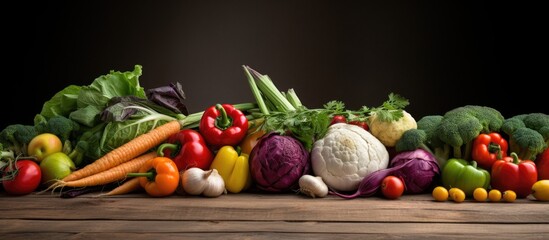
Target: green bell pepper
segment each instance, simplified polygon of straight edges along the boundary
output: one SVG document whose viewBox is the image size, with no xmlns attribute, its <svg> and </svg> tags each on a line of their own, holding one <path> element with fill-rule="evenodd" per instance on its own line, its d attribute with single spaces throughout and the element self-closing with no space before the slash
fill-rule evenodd
<svg viewBox="0 0 549 240">
<path fill-rule="evenodd" d="M 468 197 L 472 196 L 474 189 L 481 187 L 487 189 L 489 188 L 490 180 L 490 174 L 487 170 L 477 167 L 476 161 L 469 162 L 463 159 L 458 159 L 454 158 L 448 160 L 441 173 L 442 178 L 442 182 L 445 187 L 449 189 L 454 187 L 463 190 Z"/>
</svg>

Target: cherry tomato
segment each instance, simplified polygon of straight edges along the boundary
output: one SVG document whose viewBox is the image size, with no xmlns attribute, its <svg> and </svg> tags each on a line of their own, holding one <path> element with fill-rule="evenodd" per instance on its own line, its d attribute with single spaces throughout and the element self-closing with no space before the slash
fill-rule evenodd
<svg viewBox="0 0 549 240">
<path fill-rule="evenodd" d="M 13 195 L 23 195 L 31 193 L 37 189 L 41 181 L 41 176 L 42 176 L 40 167 L 37 163 L 32 160 L 26 159 L 22 160 L 17 160 L 15 163 L 15 169 L 9 165 L 5 170 L 4 177 L 14 174 L 13 178 L 10 180 L 4 180 L 2 183 L 5 190 L 8 194 Z"/>
<path fill-rule="evenodd" d="M 454 187 L 449 190 L 449 198 L 451 198 L 454 202 L 459 203 L 463 202 L 465 200 L 466 196 L 466 195 L 463 190 Z"/>
<path fill-rule="evenodd" d="M 506 202 L 513 202 L 515 201 L 517 197 L 516 193 L 512 190 L 505 190 L 502 195 L 502 199 Z"/>
<path fill-rule="evenodd" d="M 489 191 L 488 195 L 488 199 L 492 202 L 499 202 L 501 200 L 502 196 L 502 192 L 496 189 L 493 189 Z"/>
<path fill-rule="evenodd" d="M 403 194 L 405 187 L 403 181 L 399 178 L 395 176 L 387 176 L 382 180 L 381 189 L 383 196 L 388 199 L 395 199 L 399 198 Z"/>
<path fill-rule="evenodd" d="M 442 186 L 438 186 L 434 188 L 432 192 L 432 195 L 435 200 L 440 202 L 448 200 L 449 194 L 448 190 L 444 187 Z"/>
<path fill-rule="evenodd" d="M 335 124 L 336 123 L 346 123 L 347 121 L 345 116 L 341 115 L 335 115 L 335 117 L 334 115 L 330 124 L 331 125 Z"/>
<path fill-rule="evenodd" d="M 479 187 L 475 189 L 473 193 L 473 197 L 476 201 L 481 202 L 485 202 L 488 197 L 488 192 L 485 188 Z"/>
<path fill-rule="evenodd" d="M 369 127 L 367 123 L 362 121 L 350 121 L 349 124 L 357 125 L 358 126 L 368 131 L 369 129 Z"/>
</svg>

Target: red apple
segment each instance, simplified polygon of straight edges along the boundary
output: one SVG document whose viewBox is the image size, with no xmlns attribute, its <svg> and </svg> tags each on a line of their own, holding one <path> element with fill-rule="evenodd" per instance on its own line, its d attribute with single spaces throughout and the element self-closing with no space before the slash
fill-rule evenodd
<svg viewBox="0 0 549 240">
<path fill-rule="evenodd" d="M 36 136 L 29 142 L 27 150 L 27 154 L 32 157 L 35 157 L 38 162 L 42 161 L 46 157 L 51 154 L 62 151 L 63 144 L 59 137 L 54 134 L 50 133 L 43 133 Z"/>
</svg>

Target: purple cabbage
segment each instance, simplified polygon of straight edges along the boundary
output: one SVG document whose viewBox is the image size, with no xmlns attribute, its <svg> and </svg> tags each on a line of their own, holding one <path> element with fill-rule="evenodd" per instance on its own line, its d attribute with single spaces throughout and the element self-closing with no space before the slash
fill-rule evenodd
<svg viewBox="0 0 549 240">
<path fill-rule="evenodd" d="M 405 193 L 410 194 L 416 194 L 425 192 L 433 183 L 436 178 L 440 173 L 440 168 L 433 154 L 430 153 L 422 149 L 416 149 L 416 150 L 401 152 L 392 158 L 388 168 L 376 171 L 366 176 L 359 185 L 356 193 L 348 195 L 339 193 L 335 191 L 331 190 L 331 194 L 339 196 L 343 198 L 350 199 L 362 196 L 366 197 L 371 196 L 377 193 L 381 186 L 383 179 L 387 176 L 393 175 L 403 180 L 405 187 Z"/>
<path fill-rule="evenodd" d="M 300 177 L 310 171 L 310 155 L 301 142 L 290 136 L 282 135 L 275 133 L 270 133 L 260 138 L 258 142 L 250 154 L 250 166 L 251 176 L 255 183 L 258 189 L 270 192 L 282 192 L 291 190 L 298 187 L 298 181 Z"/>
</svg>

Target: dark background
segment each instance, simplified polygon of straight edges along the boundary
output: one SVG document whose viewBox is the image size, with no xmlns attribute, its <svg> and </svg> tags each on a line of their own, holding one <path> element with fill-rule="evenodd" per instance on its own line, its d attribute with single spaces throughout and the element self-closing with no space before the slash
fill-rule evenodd
<svg viewBox="0 0 549 240">
<path fill-rule="evenodd" d="M 43 103 L 69 84 L 88 85 L 97 77 L 112 70 L 131 71 L 136 63 L 144 66 L 140 84 L 147 89 L 179 81 L 187 94 L 187 106 L 193 113 L 219 102 L 233 103 L 254 101 L 241 66 L 245 64 L 270 77 L 282 91 L 293 88 L 307 107 L 319 107 L 331 100 L 342 100 L 350 109 L 381 104 L 392 91 L 411 100 L 406 110 L 418 119 L 424 115 L 441 114 L 453 108 L 469 104 L 490 106 L 500 110 L 505 117 L 528 112 L 548 112 L 546 90 L 541 84 L 547 85 L 547 16 L 542 7 L 527 1 L 509 3 L 477 1 L 194 1 L 58 1 L 43 3 L 17 3 L 15 7 L 2 7 L 3 43 L 2 109 L 0 128 L 16 123 L 32 124 L 34 115 L 40 112 Z"/>
</svg>

